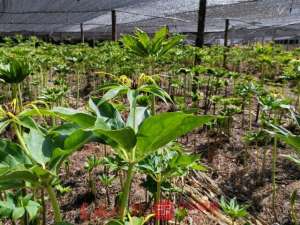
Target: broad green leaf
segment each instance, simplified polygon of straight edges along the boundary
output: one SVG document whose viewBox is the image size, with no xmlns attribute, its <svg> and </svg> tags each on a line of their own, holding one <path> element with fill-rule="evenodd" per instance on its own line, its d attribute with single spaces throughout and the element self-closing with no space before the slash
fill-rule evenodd
<svg viewBox="0 0 300 225">
<path fill-rule="evenodd" d="M 136 90 L 128 90 L 127 95 L 128 100 L 130 105 L 130 112 L 132 112 L 136 107 L 136 102 L 138 95 L 138 91 Z"/>
<path fill-rule="evenodd" d="M 96 115 L 98 118 L 100 115 L 100 113 L 98 107 L 95 103 L 92 98 L 89 98 L 88 105 L 89 107 Z"/>
<path fill-rule="evenodd" d="M 125 48 L 129 49 L 132 53 L 137 55 L 141 57 L 146 57 L 148 56 L 148 52 L 144 47 L 139 41 L 136 37 L 129 35 L 125 35 L 122 37 L 122 41 L 125 47 Z"/>
<path fill-rule="evenodd" d="M 297 136 L 295 135 L 290 134 L 286 136 L 282 135 L 276 135 L 281 139 L 287 144 L 294 148 L 295 151 L 299 154 L 300 154 L 300 136 Z"/>
<path fill-rule="evenodd" d="M 28 213 L 29 217 L 29 219 L 30 221 L 36 217 L 40 208 L 40 205 L 36 202 L 29 200 L 28 203 L 25 208 Z"/>
<path fill-rule="evenodd" d="M 123 120 L 122 117 L 118 111 L 112 104 L 108 102 L 104 102 L 100 104 L 98 103 L 102 100 L 96 100 L 94 99 L 95 104 L 98 105 L 98 115 L 94 126 L 100 129 L 116 129 L 123 128 L 125 125 Z"/>
<path fill-rule="evenodd" d="M 166 101 L 173 102 L 171 98 L 168 93 L 159 87 L 160 86 L 154 85 L 145 85 L 141 86 L 138 90 L 141 91 L 151 94 L 159 98 L 165 102 L 166 103 L 168 102 Z"/>
<path fill-rule="evenodd" d="M 5 128 L 10 124 L 11 120 L 7 120 L 0 122 L 0 135 L 4 130 L 5 132 Z"/>
<path fill-rule="evenodd" d="M 163 28 L 156 32 L 153 39 L 152 40 L 152 52 L 155 53 L 159 51 L 162 46 L 163 41 L 166 39 L 168 32 L 168 31 L 167 27 L 163 27 Z"/>
<path fill-rule="evenodd" d="M 111 89 L 106 92 L 99 103 L 97 104 L 99 105 L 112 99 L 119 95 L 121 92 L 125 92 L 126 94 L 128 87 L 124 86 L 118 86 L 116 87 Z"/>
<path fill-rule="evenodd" d="M 13 209 L 14 205 L 9 203 L 9 202 L 0 201 L 0 217 L 10 217 L 13 211 Z"/>
<path fill-rule="evenodd" d="M 70 122 L 76 123 L 78 125 L 82 128 L 88 128 L 93 126 L 96 120 L 97 119 L 93 116 L 87 113 L 72 109 L 68 108 L 59 107 L 55 107 L 53 110 L 54 113 L 59 117 Z"/>
<path fill-rule="evenodd" d="M 25 185 L 24 181 L 20 180 L 13 180 L 1 181 L 1 178 L 0 181 L 0 191 L 6 191 L 4 190 L 14 189 L 21 188 L 25 187 Z"/>
<path fill-rule="evenodd" d="M 169 112 L 167 113 L 162 113 L 158 115 L 147 118 L 140 126 L 139 130 L 137 134 L 136 159 L 141 160 L 153 152 L 179 137 L 191 131 L 195 128 L 199 127 L 209 122 L 215 118 L 211 116 L 195 116 L 191 114 L 187 114 L 180 112 Z"/>
<path fill-rule="evenodd" d="M 160 40 L 165 39 L 168 33 L 168 31 L 167 27 L 164 27 L 162 28 L 156 32 L 155 33 L 153 39 L 153 43 L 155 43 Z"/>
<path fill-rule="evenodd" d="M 149 113 L 148 107 L 136 107 L 135 112 L 135 116 L 133 116 L 134 112 L 135 111 L 130 111 L 127 121 L 127 126 L 129 126 L 135 130 L 136 131 L 137 131 L 139 126 L 144 120 L 150 116 L 150 111 Z M 135 127 L 133 127 L 133 119 L 135 119 Z"/>
<path fill-rule="evenodd" d="M 62 162 L 69 156 L 82 147 L 83 147 L 83 145 L 87 143 L 93 139 L 93 135 L 91 131 L 86 131 L 79 129 L 74 132 L 70 135 L 64 140 L 64 147 L 62 148 L 58 148 L 54 149 L 53 154 L 51 158 L 51 160 L 49 164 L 49 168 L 53 171 L 58 172 Z"/>
<path fill-rule="evenodd" d="M 163 56 L 165 54 L 171 49 L 179 44 L 182 40 L 182 36 L 177 36 L 173 37 L 165 43 L 164 43 L 162 48 L 159 52 L 158 54 L 159 56 Z"/>
<path fill-rule="evenodd" d="M 20 146 L 10 141 L 1 139 L 3 140 L 0 140 L 0 169 L 3 168 L 7 168 L 14 167 L 21 164 L 31 164 L 31 160 L 28 157 L 24 152 Z"/>
<path fill-rule="evenodd" d="M 138 29 L 136 33 L 135 33 L 137 38 L 139 42 L 143 47 L 145 49 L 150 50 L 151 48 L 151 42 L 150 38 L 147 33 L 139 29 Z"/>
<path fill-rule="evenodd" d="M 24 133 L 24 140 L 30 153 L 31 158 L 35 160 L 36 162 L 45 167 L 46 163 L 49 162 L 52 155 L 53 151 L 57 146 L 53 139 L 50 137 L 42 135 L 41 133 L 36 130 L 32 129 L 31 129 L 29 133 Z"/>
<path fill-rule="evenodd" d="M 34 108 L 32 109 L 26 109 L 19 113 L 18 116 L 20 117 L 37 116 L 53 116 L 56 114 L 51 110 L 43 108 Z"/>
<path fill-rule="evenodd" d="M 25 211 L 26 210 L 22 207 L 18 207 L 14 209 L 12 215 L 12 219 L 15 220 L 19 219 L 20 218 L 24 215 Z"/>
<path fill-rule="evenodd" d="M 105 137 L 107 142 L 115 148 L 122 149 L 126 151 L 127 152 L 131 152 L 131 151 L 134 147 L 136 144 L 136 138 L 135 133 L 133 129 L 129 127 L 128 127 L 117 130 L 110 130 L 94 129 L 93 131 L 96 137 L 98 134 L 100 137 L 103 136 Z"/>
<path fill-rule="evenodd" d="M 38 177 L 29 169 L 25 168 L 21 166 L 19 166 L 15 168 L 11 168 L 9 171 L 0 174 L 0 183 L 4 182 L 13 182 L 17 180 L 22 181 L 27 181 L 33 184 L 33 185 L 38 183 Z"/>
<path fill-rule="evenodd" d="M 44 132 L 46 131 L 42 128 L 35 122 L 33 118 L 27 116 L 25 117 L 20 117 L 18 123 L 22 126 L 29 129 L 34 129 L 40 132 Z"/>
<path fill-rule="evenodd" d="M 130 105 L 130 110 L 129 115 L 127 121 L 127 126 L 128 126 L 134 129 L 135 132 L 137 132 L 139 126 L 143 121 L 146 118 L 150 115 L 147 107 L 138 107 L 136 106 L 136 102 L 138 94 L 138 91 L 134 90 L 130 90 L 127 94 Z"/>
<path fill-rule="evenodd" d="M 70 135 L 77 130 L 81 128 L 76 124 L 72 123 L 64 123 L 63 125 L 56 127 L 55 127 L 48 132 L 51 134 L 58 134 L 62 136 L 68 136 Z"/>
<path fill-rule="evenodd" d="M 64 149 L 73 149 L 77 150 L 80 148 L 90 140 L 91 140 L 92 136 L 92 132 L 88 132 L 83 130 L 76 130 L 76 131 L 72 133 L 69 137 L 65 139 L 64 145 Z"/>
<path fill-rule="evenodd" d="M 23 81 L 31 72 L 31 67 L 26 58 L 25 57 L 19 58 L 21 57 L 15 58 L 17 57 L 9 57 L 8 64 L 0 64 L 0 79 L 4 80 L 7 83 L 19 83 Z"/>
</svg>

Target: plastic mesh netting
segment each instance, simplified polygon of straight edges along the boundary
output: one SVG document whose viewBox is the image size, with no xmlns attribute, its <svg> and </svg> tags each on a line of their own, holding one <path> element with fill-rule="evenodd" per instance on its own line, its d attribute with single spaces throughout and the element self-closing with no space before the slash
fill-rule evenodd
<svg viewBox="0 0 300 225">
<path fill-rule="evenodd" d="M 139 27 L 146 31 L 151 33 L 160 27 L 167 25 L 171 32 L 176 32 L 192 34 L 196 32 L 197 28 L 197 13 L 199 0 L 59 0 L 0 0 L 0 32 L 4 33 L 15 32 L 24 33 L 29 32 L 34 34 L 43 33 L 51 34 L 56 33 L 75 35 L 80 33 L 80 25 L 82 23 L 86 38 L 110 38 L 111 34 L 111 10 L 115 9 L 117 12 L 118 33 L 129 33 L 133 31 L 135 27 Z M 300 36 L 300 0 L 208 0 L 208 4 L 206 24 L 206 42 L 218 42 L 222 40 L 225 24 L 225 19 L 230 19 L 230 28 L 229 37 L 232 42 L 236 42 L 252 40 L 266 40 L 275 38 L 295 38 Z"/>
</svg>

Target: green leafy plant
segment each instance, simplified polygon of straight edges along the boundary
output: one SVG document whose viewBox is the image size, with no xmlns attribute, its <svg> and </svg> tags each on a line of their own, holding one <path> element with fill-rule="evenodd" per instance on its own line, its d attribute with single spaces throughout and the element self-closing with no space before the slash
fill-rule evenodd
<svg viewBox="0 0 300 225">
<path fill-rule="evenodd" d="M 9 58 L 7 64 L 0 64 L 0 79 L 1 79 L 5 82 L 11 84 L 21 83 L 31 72 L 31 68 L 29 63 L 28 62 L 28 61 L 23 58 Z"/>
<path fill-rule="evenodd" d="M 23 102 L 22 96 L 22 92 L 20 83 L 28 76 L 30 75 L 32 71 L 29 62 L 24 58 L 9 58 L 7 63 L 3 64 L 0 64 L 0 80 L 3 80 L 4 82 L 12 85 L 12 98 L 16 101 L 19 108 L 18 110 L 21 111 L 22 107 L 22 100 Z"/>
<path fill-rule="evenodd" d="M 248 213 L 247 210 L 248 206 L 240 205 L 238 203 L 235 197 L 229 201 L 226 201 L 223 195 L 221 198 L 220 205 L 223 211 L 230 217 L 232 221 L 232 225 L 234 225 L 237 219 L 247 217 Z"/>
<path fill-rule="evenodd" d="M 180 225 L 183 220 L 188 216 L 188 210 L 185 208 L 177 208 L 175 212 L 175 225 L 177 225 L 177 222 Z"/>
<path fill-rule="evenodd" d="M 150 176 L 156 183 L 155 194 L 155 198 L 156 202 L 159 202 L 161 198 L 161 188 L 162 184 L 166 184 L 169 180 L 175 177 L 182 177 L 186 175 L 191 169 L 197 170 L 201 170 L 203 171 L 207 168 L 196 162 L 199 161 L 199 157 L 192 155 L 187 154 L 183 152 L 171 145 L 165 148 L 161 149 L 155 153 L 150 155 L 138 164 L 138 168 L 144 173 Z"/>
<path fill-rule="evenodd" d="M 59 116 L 67 120 L 72 121 L 82 128 L 78 132 L 85 138 L 81 138 L 84 142 L 95 139 L 100 142 L 111 146 L 118 155 L 127 165 L 127 174 L 126 179 L 122 188 L 122 193 L 120 205 L 120 219 L 124 220 L 128 203 L 128 197 L 133 176 L 135 172 L 137 163 L 141 161 L 151 154 L 155 152 L 177 138 L 185 134 L 195 128 L 203 125 L 213 120 L 213 116 L 195 116 L 191 114 L 186 114 L 181 112 L 167 113 L 162 113 L 158 115 L 149 117 L 147 111 L 147 107 L 136 107 L 137 90 L 129 90 L 127 94 L 130 105 L 130 111 L 126 122 L 123 121 L 119 112 L 108 102 L 101 100 L 97 102 L 90 100 L 89 103 L 90 107 L 94 112 L 96 116 L 75 110 L 61 108 L 55 110 Z"/>
<path fill-rule="evenodd" d="M 149 69 L 149 75 L 153 75 L 154 63 L 156 62 L 169 52 L 173 48 L 181 43 L 184 38 L 180 35 L 173 36 L 168 38 L 168 31 L 167 27 L 163 27 L 163 28 L 156 32 L 151 39 L 147 33 L 139 29 L 137 29 L 134 36 L 130 35 L 125 35 L 122 37 L 122 41 L 125 47 L 133 54 L 144 59 L 148 62 L 149 66 L 148 71 Z M 157 93 L 152 93 L 152 114 L 155 114 L 155 97 Z"/>
<path fill-rule="evenodd" d="M 74 127 L 63 125 L 54 128 L 48 131 L 37 125 L 35 121 L 25 116 L 31 110 L 22 112 L 22 116 L 19 115 L 20 121 L 17 116 L 10 119 L 14 122 L 28 130 L 25 132 L 17 129 L 17 134 L 20 145 L 4 139 L 0 139 L 0 153 L 3 157 L 0 158 L 0 190 L 6 190 L 14 188 L 26 188 L 47 190 L 53 209 L 56 222 L 60 222 L 62 217 L 60 211 L 59 206 L 54 189 L 55 182 L 57 178 L 59 169 L 65 159 L 69 156 L 76 150 L 82 146 L 81 143 L 83 138 L 82 133 L 74 131 Z"/>
<path fill-rule="evenodd" d="M 27 194 L 26 196 L 23 196 L 22 192 L 18 191 L 15 193 L 6 190 L 5 195 L 6 197 L 5 201 L 0 201 L 0 217 L 10 219 L 15 222 L 21 218 L 27 213 L 29 217 L 29 222 L 35 219 L 38 215 L 38 213 L 41 207 L 39 203 L 33 200 L 31 194 Z"/>
<path fill-rule="evenodd" d="M 105 225 L 143 225 L 147 224 L 147 222 L 155 215 L 151 214 L 145 217 L 131 217 L 129 213 L 127 216 L 128 217 L 125 221 L 119 220 L 112 220 Z"/>
<path fill-rule="evenodd" d="M 123 81 L 121 84 L 111 84 L 102 86 L 101 89 L 105 91 L 108 90 L 104 95 L 101 100 L 98 104 L 100 104 L 103 102 L 111 100 L 117 97 L 118 96 L 127 95 L 127 96 L 131 93 L 135 93 L 133 104 L 137 106 L 141 97 L 149 95 L 153 97 L 156 97 L 160 99 L 166 103 L 169 102 L 167 101 L 172 102 L 172 100 L 166 91 L 159 87 L 151 77 L 141 75 L 138 80 L 138 84 L 137 86 L 136 82 L 131 80 L 126 77 L 126 82 Z M 155 102 L 151 101 L 151 110 L 153 116 L 155 113 Z"/>
<path fill-rule="evenodd" d="M 89 155 L 87 162 L 85 164 L 84 168 L 87 170 L 88 174 L 88 183 L 91 191 L 94 196 L 95 198 L 96 196 L 96 185 L 95 180 L 93 176 L 93 172 L 96 167 L 100 165 L 101 161 L 100 159 L 99 159 L 94 155 L 90 156 Z"/>
<path fill-rule="evenodd" d="M 55 186 L 55 189 L 62 195 L 67 194 L 65 193 L 70 193 L 72 190 L 69 186 L 65 187 L 60 184 L 59 184 Z"/>
<path fill-rule="evenodd" d="M 278 138 L 283 141 L 294 149 L 296 153 L 296 156 L 288 155 L 283 155 L 283 156 L 300 166 L 300 161 L 299 157 L 300 153 L 300 136 L 292 133 L 283 127 L 272 124 L 270 124 L 272 130 L 268 132 L 275 137 L 275 141 L 274 148 L 276 151 L 277 140 Z M 296 193 L 292 193 L 290 201 L 291 201 L 291 215 L 293 220 L 297 219 L 293 211 L 294 210 L 293 205 L 295 201 L 295 199 Z M 294 109 L 290 109 L 291 114 L 298 128 L 300 127 L 299 120 L 300 117 L 292 110 Z M 273 178 L 273 187 L 275 182 Z M 275 201 L 274 199 L 273 202 Z"/>
<path fill-rule="evenodd" d="M 150 38 L 147 33 L 139 29 L 137 29 L 134 36 L 130 35 L 125 35 L 122 37 L 122 41 L 125 47 L 128 49 L 134 54 L 140 57 L 146 57 L 154 59 L 160 58 L 177 45 L 181 42 L 183 38 L 180 35 L 172 37 L 168 39 L 168 28 L 164 27 L 155 33 L 153 38 Z"/>
<path fill-rule="evenodd" d="M 110 203 L 110 200 L 109 189 L 112 185 L 113 182 L 115 178 L 115 176 L 110 176 L 105 174 L 101 174 L 100 176 L 99 174 L 99 179 L 101 183 L 101 184 L 105 186 L 106 196 L 107 204 L 109 207 Z"/>
</svg>

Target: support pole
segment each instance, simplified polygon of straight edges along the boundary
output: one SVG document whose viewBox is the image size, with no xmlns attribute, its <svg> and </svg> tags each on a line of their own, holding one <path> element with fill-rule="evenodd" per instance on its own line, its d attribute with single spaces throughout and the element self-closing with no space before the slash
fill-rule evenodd
<svg viewBox="0 0 300 225">
<path fill-rule="evenodd" d="M 229 24 L 229 19 L 226 19 L 225 21 L 225 25 L 224 40 L 224 46 L 227 47 L 228 47 L 228 38 Z"/>
<path fill-rule="evenodd" d="M 81 23 L 80 26 L 81 42 L 84 43 L 85 41 L 84 32 L 83 23 Z"/>
<path fill-rule="evenodd" d="M 198 27 L 197 31 L 196 46 L 202 48 L 204 44 L 204 38 L 205 24 L 206 12 L 207 0 L 199 0 L 198 18 Z"/>
<path fill-rule="evenodd" d="M 228 49 L 228 39 L 229 23 L 229 19 L 226 19 L 225 22 L 224 40 L 224 48 L 223 63 L 223 67 L 226 68 L 227 57 Z"/>
<path fill-rule="evenodd" d="M 112 27 L 112 41 L 117 41 L 117 20 L 116 11 L 114 10 L 111 11 Z"/>
<path fill-rule="evenodd" d="M 197 34 L 196 41 L 195 43 L 196 47 L 202 48 L 204 45 L 204 40 L 205 24 L 206 12 L 207 0 L 199 0 L 198 19 Z M 199 74 L 200 73 L 196 72 L 193 77 L 192 88 L 192 96 L 193 105 L 196 106 L 198 105 L 198 96 L 197 94 L 198 90 L 198 86 Z M 194 63 L 195 65 L 199 65 L 201 63 L 201 59 L 196 53 Z"/>
</svg>

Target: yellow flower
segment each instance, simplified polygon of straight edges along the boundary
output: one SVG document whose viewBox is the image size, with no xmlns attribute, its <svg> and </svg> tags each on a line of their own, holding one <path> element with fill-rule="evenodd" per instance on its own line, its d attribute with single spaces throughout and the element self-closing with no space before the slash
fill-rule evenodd
<svg viewBox="0 0 300 225">
<path fill-rule="evenodd" d="M 118 79 L 118 82 L 122 84 L 123 85 L 130 87 L 132 82 L 132 80 L 125 75 L 121 75 Z"/>
<path fill-rule="evenodd" d="M 144 84 L 155 84 L 155 80 L 150 76 L 147 75 L 143 73 L 141 74 L 140 75 L 138 79 L 138 85 L 140 86 Z"/>
</svg>

